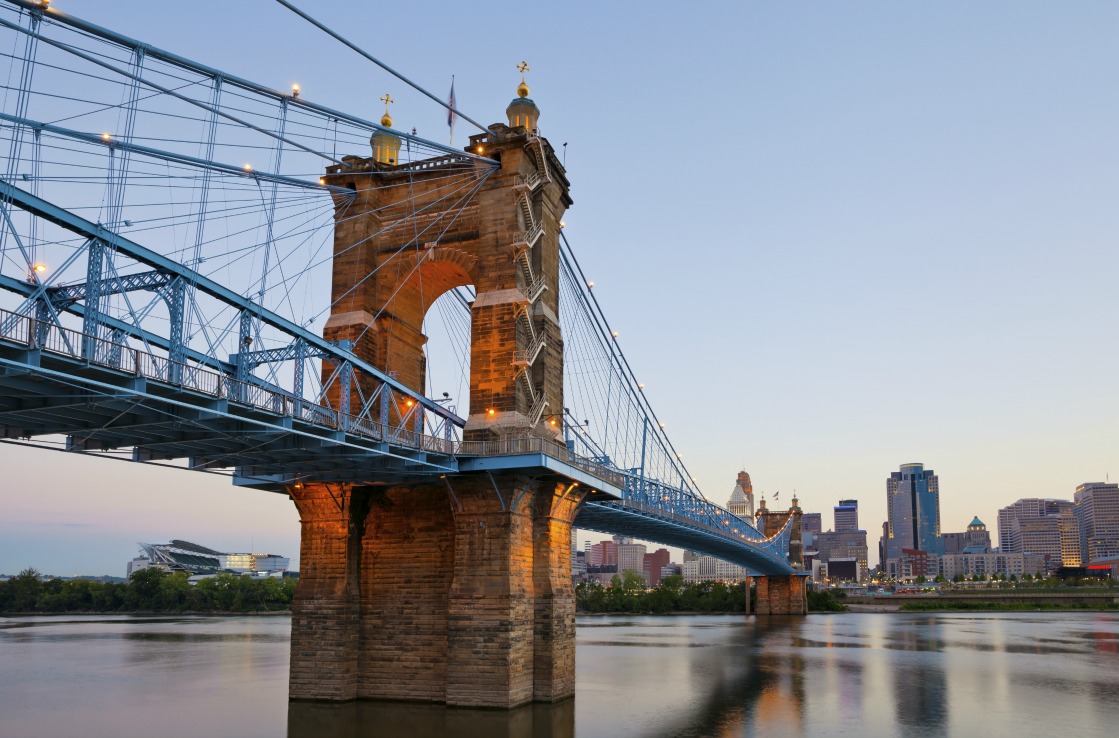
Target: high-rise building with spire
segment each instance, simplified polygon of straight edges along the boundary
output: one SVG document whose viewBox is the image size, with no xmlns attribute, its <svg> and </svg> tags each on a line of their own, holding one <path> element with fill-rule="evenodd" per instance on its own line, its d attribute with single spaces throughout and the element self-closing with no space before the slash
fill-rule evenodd
<svg viewBox="0 0 1119 738">
<path fill-rule="evenodd" d="M 753 522 L 755 509 L 754 502 L 754 495 L 750 475 L 744 471 L 739 471 L 737 478 L 736 485 L 727 504 L 727 508 L 732 514 Z"/>
</svg>

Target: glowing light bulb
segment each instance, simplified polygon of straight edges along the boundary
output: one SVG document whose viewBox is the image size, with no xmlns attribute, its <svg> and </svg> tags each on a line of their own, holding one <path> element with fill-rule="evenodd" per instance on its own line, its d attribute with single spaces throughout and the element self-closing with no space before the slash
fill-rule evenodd
<svg viewBox="0 0 1119 738">
<path fill-rule="evenodd" d="M 645 386 L 644 383 L 639 383 L 638 385 L 638 389 L 640 390 L 644 390 Z"/>
<path fill-rule="evenodd" d="M 292 97 L 298 97 L 301 89 L 299 83 L 295 83 L 291 85 L 292 93 Z"/>
<path fill-rule="evenodd" d="M 488 416 L 492 417 L 496 415 L 496 410 L 492 408 L 490 408 L 486 411 Z"/>
<path fill-rule="evenodd" d="M 33 267 L 33 271 L 39 274 L 45 273 L 49 269 L 44 263 L 38 262 Z"/>
<path fill-rule="evenodd" d="M 250 163 L 246 163 L 243 168 L 245 172 L 251 172 L 253 168 L 251 164 Z"/>
<path fill-rule="evenodd" d="M 413 399 L 408 399 L 406 402 L 406 406 L 410 408 L 411 407 L 413 407 L 414 403 Z"/>
<path fill-rule="evenodd" d="M 319 183 L 320 185 L 324 185 L 327 183 L 326 182 L 325 178 L 321 177 L 319 179 Z"/>
<path fill-rule="evenodd" d="M 587 284 L 588 288 L 593 289 L 595 286 L 595 282 L 593 281 L 589 281 Z"/>
<path fill-rule="evenodd" d="M 559 226 L 561 229 L 565 228 L 566 224 L 564 220 L 562 220 L 559 222 Z"/>
<path fill-rule="evenodd" d="M 111 140 L 111 136 L 109 132 L 105 132 L 101 134 L 101 137 L 103 141 L 107 142 Z"/>
<path fill-rule="evenodd" d="M 619 335 L 620 334 L 616 331 L 612 331 L 611 335 L 613 336 L 611 337 L 617 338 Z"/>
</svg>

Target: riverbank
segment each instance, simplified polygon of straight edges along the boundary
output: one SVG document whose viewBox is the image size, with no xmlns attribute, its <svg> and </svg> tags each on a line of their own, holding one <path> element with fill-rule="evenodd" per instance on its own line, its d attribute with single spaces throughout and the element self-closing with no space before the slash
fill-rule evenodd
<svg viewBox="0 0 1119 738">
<path fill-rule="evenodd" d="M 291 616 L 290 608 L 278 610 L 240 611 L 158 611 L 147 610 L 127 611 L 63 611 L 51 612 L 37 611 L 0 613 L 0 620 L 9 618 L 49 617 L 53 618 L 76 617 L 116 616 L 142 618 L 162 618 L 186 616 L 191 617 L 210 617 L 271 616 Z"/>
</svg>

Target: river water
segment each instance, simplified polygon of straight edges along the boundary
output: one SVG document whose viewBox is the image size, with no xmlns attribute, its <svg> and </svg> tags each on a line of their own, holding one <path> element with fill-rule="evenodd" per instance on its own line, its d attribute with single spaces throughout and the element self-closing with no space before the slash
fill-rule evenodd
<svg viewBox="0 0 1119 738">
<path fill-rule="evenodd" d="M 774 736 L 857 736 L 861 738 L 941 736 L 1119 736 L 1119 615 L 1099 613 L 867 614 L 813 614 L 805 618 L 754 622 L 739 616 L 581 616 L 577 630 L 577 698 L 557 705 L 534 705 L 509 713 L 390 703 L 355 703 L 339 706 L 287 702 L 286 686 L 290 621 L 287 617 L 80 617 L 0 618 L 0 736 L 18 738 L 74 736 L 124 738 L 189 736 L 327 738 L 460 736 L 474 738 L 603 738 Z"/>
</svg>

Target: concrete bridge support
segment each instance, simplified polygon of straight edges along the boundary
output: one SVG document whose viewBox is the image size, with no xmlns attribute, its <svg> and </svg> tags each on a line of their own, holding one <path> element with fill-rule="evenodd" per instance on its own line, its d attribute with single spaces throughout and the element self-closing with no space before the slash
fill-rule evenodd
<svg viewBox="0 0 1119 738">
<path fill-rule="evenodd" d="M 806 583 L 807 578 L 800 575 L 789 575 L 787 576 L 760 576 L 756 578 L 756 612 L 757 616 L 782 615 L 807 615 Z"/>
<path fill-rule="evenodd" d="M 584 494 L 570 484 L 511 474 L 440 480 L 440 484 L 408 487 L 351 487 L 312 484 L 291 491 L 302 522 L 301 577 L 293 604 L 290 698 L 338 701 L 357 699 L 417 700 L 460 706 L 508 708 L 535 701 L 552 702 L 574 695 L 574 594 L 570 578 L 570 526 Z"/>
</svg>

